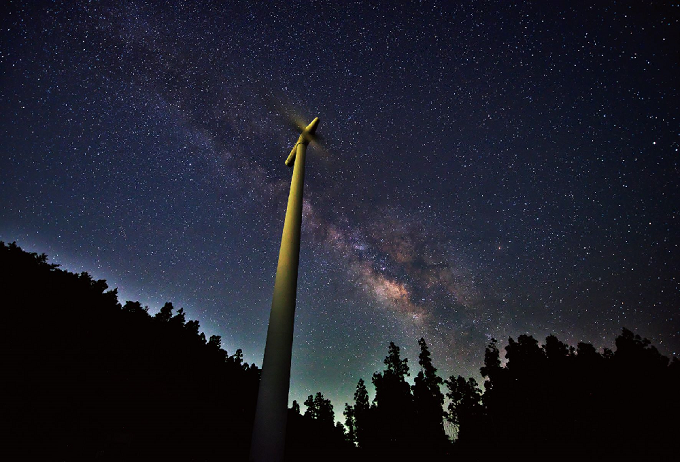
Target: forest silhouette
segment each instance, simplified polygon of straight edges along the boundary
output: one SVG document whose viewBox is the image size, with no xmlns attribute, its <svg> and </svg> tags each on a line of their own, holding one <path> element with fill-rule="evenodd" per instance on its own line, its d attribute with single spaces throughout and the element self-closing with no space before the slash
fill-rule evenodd
<svg viewBox="0 0 680 462">
<path fill-rule="evenodd" d="M 205 337 L 197 321 L 189 320 L 168 301 L 154 317 L 138 302 L 119 303 L 116 291 L 86 273 L 72 274 L 47 261 L 47 256 L 25 252 L 15 244 L 0 243 L 1 290 L 3 302 L 2 343 L 2 380 L 3 460 L 116 461 L 159 460 L 204 461 L 247 460 L 260 372 L 256 366 L 245 363 L 240 349 L 230 355 L 221 348 L 220 336 Z M 344 404 L 342 426 L 331 402 L 320 391 L 304 400 L 305 412 L 295 400 L 289 412 L 285 460 L 433 460 L 676 460 L 680 407 L 680 361 L 662 356 L 647 340 L 626 329 L 615 339 L 615 350 L 598 351 L 589 343 L 568 346 L 551 334 L 542 344 L 528 334 L 509 339 L 503 356 L 494 338 L 484 351 L 483 385 L 463 376 L 440 378 L 425 340 L 419 339 L 418 367 L 411 368 L 395 343 L 389 343 L 383 369 L 370 378 L 375 391 L 372 399 L 363 378 L 358 381 L 353 403 Z"/>
</svg>

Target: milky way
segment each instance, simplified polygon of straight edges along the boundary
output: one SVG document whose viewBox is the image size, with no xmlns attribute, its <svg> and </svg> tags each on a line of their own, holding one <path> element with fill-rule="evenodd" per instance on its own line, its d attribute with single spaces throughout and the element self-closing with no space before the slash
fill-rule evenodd
<svg viewBox="0 0 680 462">
<path fill-rule="evenodd" d="M 609 348 L 623 326 L 649 338 L 667 356 L 680 352 L 678 224 L 680 139 L 678 77 L 680 7 L 666 2 L 453 2 L 312 2 L 10 2 L 1 18 L 2 128 L 0 239 L 43 253 L 70 271 L 86 271 L 118 288 L 121 300 L 139 300 L 155 313 L 166 300 L 183 307 L 208 335 L 220 334 L 229 353 L 242 347 L 246 361 L 261 363 L 291 170 L 283 163 L 298 135 L 290 122 L 307 123 L 319 115 L 323 145 L 310 148 L 307 162 L 301 256 L 290 398 L 300 401 L 319 390 L 332 400 L 338 414 L 360 380 L 381 369 L 389 341 L 397 343 L 417 371 L 417 338 L 426 337 L 441 375 L 478 375 L 487 341 L 528 333 L 541 340 L 551 333 L 571 344 L 582 341 Z"/>
</svg>

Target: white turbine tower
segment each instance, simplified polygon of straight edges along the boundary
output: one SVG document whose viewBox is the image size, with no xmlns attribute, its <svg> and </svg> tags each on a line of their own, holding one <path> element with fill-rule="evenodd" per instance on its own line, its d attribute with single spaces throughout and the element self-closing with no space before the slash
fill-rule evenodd
<svg viewBox="0 0 680 462">
<path fill-rule="evenodd" d="M 250 453 L 250 460 L 254 462 L 281 462 L 284 456 L 288 399 L 298 270 L 299 258 L 306 147 L 315 137 L 315 132 L 319 122 L 318 116 L 303 130 L 285 162 L 286 166 L 294 166 L 280 249 L 270 316 L 260 382 Z"/>
</svg>

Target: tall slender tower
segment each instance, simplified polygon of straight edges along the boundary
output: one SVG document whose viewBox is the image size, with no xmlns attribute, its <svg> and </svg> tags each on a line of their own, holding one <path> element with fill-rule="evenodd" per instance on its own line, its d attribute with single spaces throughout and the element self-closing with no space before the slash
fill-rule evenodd
<svg viewBox="0 0 680 462">
<path fill-rule="evenodd" d="M 319 122 L 318 116 L 303 130 L 285 163 L 288 166 L 294 166 L 280 249 L 263 363 L 250 451 L 250 460 L 254 462 L 281 462 L 284 456 L 289 386 L 299 257 L 306 147 L 313 138 Z"/>
</svg>

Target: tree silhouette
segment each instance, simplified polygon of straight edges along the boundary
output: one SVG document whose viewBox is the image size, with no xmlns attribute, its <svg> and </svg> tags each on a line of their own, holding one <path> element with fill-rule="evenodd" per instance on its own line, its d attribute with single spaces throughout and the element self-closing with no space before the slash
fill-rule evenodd
<svg viewBox="0 0 680 462">
<path fill-rule="evenodd" d="M 321 392 L 317 392 L 315 396 L 309 395 L 307 399 L 304 403 L 307 409 L 304 415 L 320 422 L 320 423 L 334 425 L 334 411 L 330 400 L 325 398 Z"/>
<path fill-rule="evenodd" d="M 480 370 L 483 377 L 488 377 L 488 384 L 487 389 L 491 388 L 493 379 L 495 379 L 502 369 L 501 366 L 500 353 L 497 346 L 497 341 L 495 338 L 491 338 L 489 345 L 485 348 L 484 365 Z"/>
<path fill-rule="evenodd" d="M 355 429 L 356 441 L 359 447 L 366 449 L 370 444 L 370 429 L 372 425 L 370 411 L 369 396 L 363 379 L 360 379 L 357 385 L 354 395 L 355 403 L 353 409 L 353 416 L 355 424 Z"/>
<path fill-rule="evenodd" d="M 345 417 L 345 426 L 347 429 L 347 441 L 353 444 L 357 443 L 356 432 L 356 426 L 354 412 L 354 407 L 345 402 L 345 408 L 343 414 Z"/>
<path fill-rule="evenodd" d="M 342 424 L 335 424 L 333 407 L 330 400 L 326 399 L 320 391 L 314 395 L 309 395 L 304 404 L 308 407 L 303 415 L 300 415 L 300 409 L 298 403 L 294 401 L 288 414 L 288 418 L 285 459 L 289 461 L 312 460 L 347 460 L 353 458 L 352 452 L 355 448 L 353 444 L 347 440 Z"/>
<path fill-rule="evenodd" d="M 408 458 L 414 449 L 409 440 L 411 436 L 415 420 L 415 416 L 410 386 L 406 380 L 409 373 L 408 360 L 400 358 L 400 348 L 390 341 L 387 357 L 383 360 L 386 368 L 382 373 L 376 372 L 371 379 L 375 387 L 375 412 L 374 431 L 370 432 L 376 445 L 381 447 L 385 457 L 396 458 Z"/>
<path fill-rule="evenodd" d="M 160 310 L 154 317 L 159 321 L 164 322 L 168 322 L 172 317 L 172 313 L 174 308 L 172 303 L 170 302 L 166 302 L 162 308 Z"/>
<path fill-rule="evenodd" d="M 481 418 L 483 413 L 483 408 L 481 404 L 481 392 L 474 378 L 465 379 L 461 376 L 456 377 L 452 376 L 445 382 L 448 389 L 446 396 L 450 401 L 448 407 L 447 420 L 453 424 L 459 439 L 465 439 L 466 433 L 472 433 L 471 428 L 475 427 Z M 462 428 L 466 432 L 461 432 Z"/>
<path fill-rule="evenodd" d="M 440 388 L 444 381 L 437 374 L 437 369 L 433 366 L 430 352 L 423 337 L 418 342 L 421 350 L 419 356 L 419 364 L 421 368 L 414 380 L 414 384 L 412 388 L 415 417 L 413 429 L 425 456 L 429 456 L 433 453 L 440 453 L 448 442 L 443 426 L 443 420 L 444 414 L 443 410 L 444 396 Z"/>
<path fill-rule="evenodd" d="M 300 407 L 298 402 L 295 400 L 293 400 L 291 407 L 291 411 L 292 413 L 297 415 L 301 415 Z"/>
</svg>

